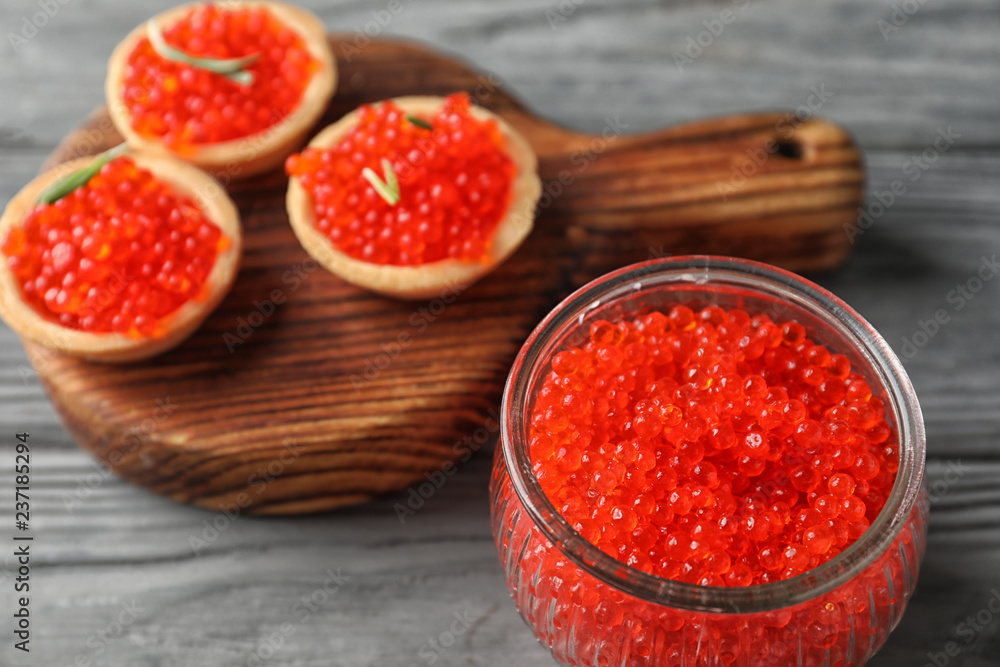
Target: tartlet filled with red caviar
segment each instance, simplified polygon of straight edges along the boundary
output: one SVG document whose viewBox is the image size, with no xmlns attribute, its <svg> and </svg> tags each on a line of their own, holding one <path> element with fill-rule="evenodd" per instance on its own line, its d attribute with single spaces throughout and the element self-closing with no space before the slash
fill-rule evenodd
<svg viewBox="0 0 1000 667">
<path fill-rule="evenodd" d="M 109 61 L 105 90 L 109 112 L 116 127 L 131 146 L 150 152 L 169 152 L 228 179 L 242 178 L 279 166 L 284 158 L 303 143 L 307 134 L 325 110 L 337 82 L 336 64 L 321 21 L 303 8 L 277 2 L 249 1 L 223 4 L 196 3 L 179 6 L 158 15 L 133 30 L 115 49 Z"/>
<path fill-rule="evenodd" d="M 97 361 L 120 362 L 150 357 L 173 347 L 190 335 L 227 293 L 238 270 L 242 241 L 238 211 L 216 180 L 200 170 L 172 157 L 124 153 L 125 144 L 100 156 L 74 160 L 40 175 L 13 197 L 0 218 L 0 315 L 21 337 L 59 351 Z"/>
<path fill-rule="evenodd" d="M 527 141 L 501 118 L 470 103 L 468 95 L 461 93 L 446 97 L 403 97 L 363 106 L 323 130 L 302 153 L 290 156 L 285 165 L 290 178 L 286 205 L 294 231 L 309 254 L 330 271 L 356 285 L 397 298 L 429 298 L 447 289 L 464 289 L 496 267 L 520 245 L 532 228 L 536 204 L 541 191 L 535 155 Z"/>
</svg>

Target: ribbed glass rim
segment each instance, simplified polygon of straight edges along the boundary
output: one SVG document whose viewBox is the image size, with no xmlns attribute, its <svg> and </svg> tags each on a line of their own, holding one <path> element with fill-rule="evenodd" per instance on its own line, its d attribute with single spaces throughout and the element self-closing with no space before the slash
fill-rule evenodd
<svg viewBox="0 0 1000 667">
<path fill-rule="evenodd" d="M 754 613 L 790 607 L 813 599 L 848 582 L 887 550 L 904 528 L 916 504 L 924 482 L 925 434 L 917 397 L 899 359 L 872 326 L 843 301 L 825 289 L 793 273 L 757 261 L 717 256 L 679 256 L 631 265 L 605 275 L 580 288 L 555 307 L 529 336 L 514 362 L 503 393 L 500 446 L 515 492 L 536 525 L 566 556 L 590 574 L 630 595 L 673 608 L 722 613 Z M 870 372 L 881 381 L 899 431 L 900 463 L 895 484 L 881 513 L 862 536 L 839 555 L 807 573 L 778 582 L 741 588 L 703 586 L 666 579 L 629 567 L 588 542 L 568 524 L 545 495 L 534 475 L 528 453 L 527 421 L 529 393 L 536 378 L 545 367 L 553 347 L 594 308 L 663 285 L 680 283 L 697 285 L 724 284 L 766 296 L 783 298 L 824 322 L 855 347 L 855 352 L 867 361 Z"/>
</svg>

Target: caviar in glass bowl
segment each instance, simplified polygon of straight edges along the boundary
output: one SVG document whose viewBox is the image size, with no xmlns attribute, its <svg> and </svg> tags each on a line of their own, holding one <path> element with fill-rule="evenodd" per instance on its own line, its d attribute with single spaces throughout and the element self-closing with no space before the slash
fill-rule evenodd
<svg viewBox="0 0 1000 667">
<path fill-rule="evenodd" d="M 491 486 L 494 530 L 508 585 L 523 617 L 561 663 L 593 665 L 861 665 L 878 649 L 898 621 L 913 590 L 925 543 L 927 503 L 924 487 L 924 441 L 919 407 L 900 364 L 873 328 L 834 296 L 795 275 L 751 261 L 689 256 L 628 267 L 591 283 L 561 303 L 532 334 L 516 361 L 504 395 L 503 429 Z"/>
</svg>

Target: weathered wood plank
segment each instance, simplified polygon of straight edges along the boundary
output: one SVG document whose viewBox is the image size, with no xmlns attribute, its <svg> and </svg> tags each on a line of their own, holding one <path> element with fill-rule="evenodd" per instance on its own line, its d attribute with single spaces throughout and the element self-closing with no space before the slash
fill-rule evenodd
<svg viewBox="0 0 1000 667">
<path fill-rule="evenodd" d="M 619 115 L 635 132 L 702 116 L 804 105 L 814 84 L 834 93 L 819 112 L 850 128 L 868 152 L 872 190 L 882 191 L 901 178 L 905 161 L 932 144 L 937 128 L 951 124 L 962 136 L 857 242 L 856 252 L 844 270 L 819 280 L 864 313 L 897 350 L 940 307 L 952 318 L 907 364 L 926 414 L 931 481 L 945 481 L 949 463 L 970 467 L 934 500 L 928 551 L 917 595 L 873 667 L 926 664 L 952 640 L 962 649 L 948 665 L 983 667 L 1000 662 L 998 619 L 968 638 L 959 625 L 982 610 L 1000 584 L 1000 507 L 997 484 L 1000 434 L 1000 281 L 991 281 L 959 311 L 947 302 L 947 292 L 973 275 L 982 255 L 1000 251 L 1000 125 L 996 124 L 1000 98 L 1000 5 L 994 0 L 927 3 L 884 40 L 876 22 L 891 19 L 894 3 L 851 0 L 803 5 L 792 0 L 752 0 L 745 10 L 730 2 L 704 3 L 586 0 L 553 30 L 546 15 L 558 2 L 420 0 L 391 21 L 384 32 L 433 42 L 499 74 L 535 111 L 580 129 L 599 132 L 607 116 Z M 39 448 L 35 489 L 38 516 L 36 636 L 30 660 L 14 654 L 6 637 L 0 645 L 0 665 L 68 665 L 79 655 L 109 667 L 247 664 L 247 655 L 292 616 L 293 604 L 322 584 L 330 567 L 352 577 L 266 661 L 272 665 L 428 665 L 423 643 L 448 628 L 453 613 L 469 609 L 478 622 L 434 663 L 445 666 L 510 664 L 539 667 L 553 664 L 518 618 L 500 580 L 486 517 L 489 456 L 481 453 L 401 527 L 392 508 L 405 494 L 328 516 L 286 520 L 239 518 L 196 558 L 186 541 L 216 515 L 176 505 L 101 474 L 60 428 L 35 379 L 18 375 L 24 352 L 9 330 L 0 326 L 0 429 L 26 428 Z M 4 203 L 37 168 L 57 141 L 100 101 L 105 58 L 121 34 L 173 0 L 68 2 L 18 55 L 6 38 L 39 8 L 36 0 L 6 0 L 0 10 L 0 198 Z M 308 0 L 332 29 L 362 27 L 386 2 Z M 728 7 L 739 15 L 694 63 L 679 72 L 671 56 Z M 133 597 L 146 611 L 103 651 L 97 636 Z M 0 460 L 0 497 L 10 489 L 10 460 Z M 97 487 L 70 511 L 63 495 L 86 494 L 88 474 Z M 8 610 L 12 593 L 4 581 L 0 606 Z"/>
<path fill-rule="evenodd" d="M 901 27 L 883 39 L 878 22 L 892 20 L 893 3 L 847 0 L 803 6 L 793 0 L 739 0 L 704 3 L 600 0 L 566 3 L 561 15 L 558 1 L 452 2 L 445 0 L 402 1 L 402 11 L 381 27 L 371 13 L 385 11 L 386 2 L 304 0 L 332 30 L 369 32 L 424 40 L 461 55 L 506 81 L 537 112 L 584 131 L 600 131 L 606 115 L 618 115 L 637 132 L 702 117 L 753 110 L 794 109 L 809 102 L 810 87 L 823 85 L 832 96 L 822 104 L 822 113 L 852 130 L 866 146 L 924 146 L 939 125 L 955 125 L 967 145 L 1000 145 L 997 111 L 1000 106 L 1000 44 L 995 36 L 1000 25 L 1000 13 L 995 0 L 958 0 L 941 7 L 927 2 Z M 107 0 L 68 3 L 17 52 L 6 37 L 39 10 L 36 0 L 8 0 L 2 9 L 0 54 L 5 61 L 4 98 L 12 103 L 0 111 L 0 125 L 8 136 L 6 143 L 52 146 L 101 100 L 105 61 L 119 38 L 150 15 L 175 3 L 170 0 L 145 0 L 123 3 Z M 677 67 L 673 54 L 685 55 L 690 43 L 728 8 L 734 16 L 719 35 L 700 38 L 709 45 L 687 66 Z"/>
</svg>

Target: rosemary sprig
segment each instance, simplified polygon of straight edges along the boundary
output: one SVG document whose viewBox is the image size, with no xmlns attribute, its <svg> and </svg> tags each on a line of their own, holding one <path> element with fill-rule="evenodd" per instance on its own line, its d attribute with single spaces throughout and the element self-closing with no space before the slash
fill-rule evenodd
<svg viewBox="0 0 1000 667">
<path fill-rule="evenodd" d="M 225 59 L 192 56 L 172 46 L 167 43 L 159 26 L 152 18 L 147 24 L 147 33 L 150 43 L 157 54 L 166 59 L 222 75 L 239 84 L 244 86 L 252 84 L 254 80 L 254 74 L 244 68 L 253 63 L 260 57 L 260 52 L 239 58 Z"/>
<path fill-rule="evenodd" d="M 40 193 L 36 201 L 43 204 L 52 204 L 69 194 L 76 189 L 85 185 L 100 171 L 103 166 L 127 152 L 128 144 L 124 142 L 97 155 L 91 162 L 59 179 L 48 186 Z"/>
<path fill-rule="evenodd" d="M 432 130 L 433 128 L 431 124 L 418 117 L 408 115 L 405 117 L 408 121 L 414 125 L 422 128 L 428 130 Z"/>
<path fill-rule="evenodd" d="M 385 201 L 391 205 L 396 205 L 400 199 L 400 192 L 397 178 L 390 161 L 384 158 L 380 161 L 384 172 L 384 182 L 371 168 L 367 167 L 362 171 L 362 176 L 370 183 L 375 190 Z"/>
</svg>

